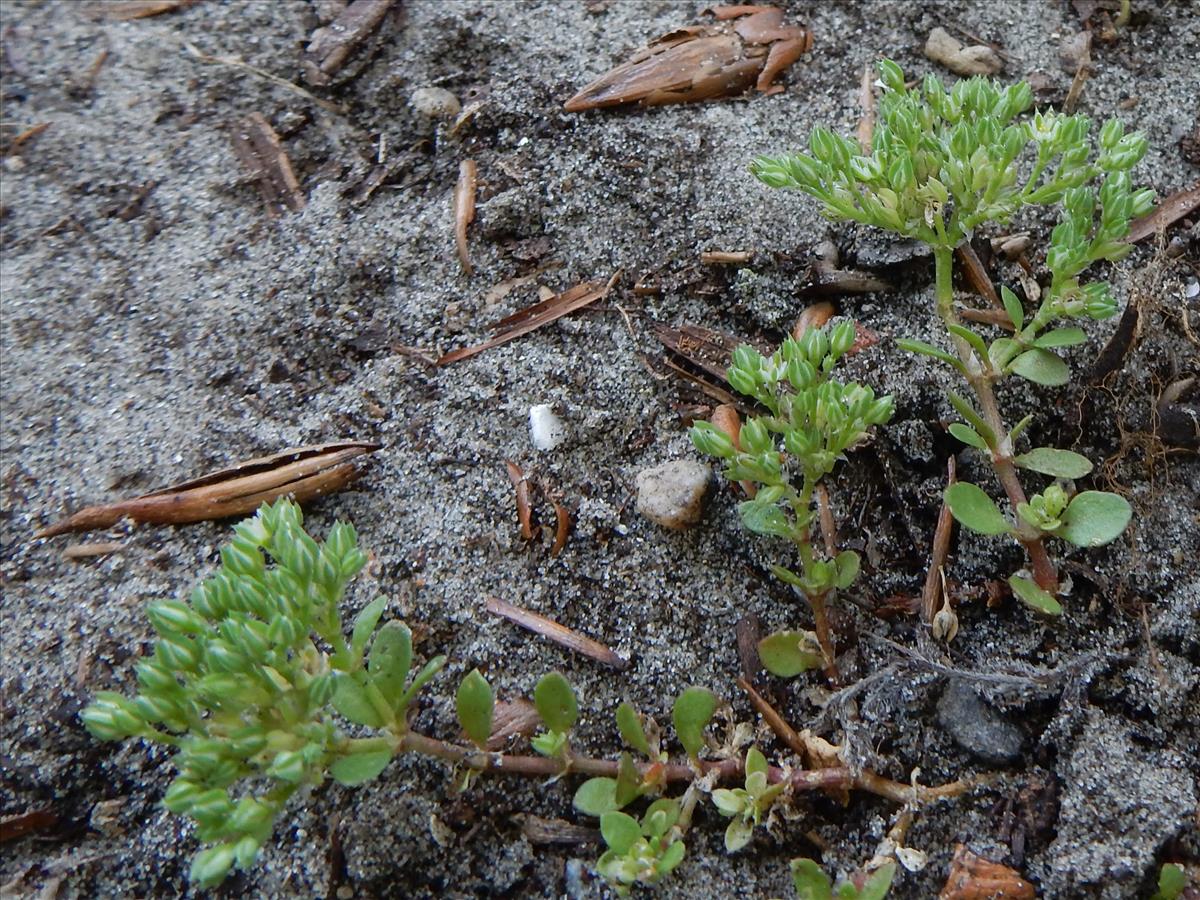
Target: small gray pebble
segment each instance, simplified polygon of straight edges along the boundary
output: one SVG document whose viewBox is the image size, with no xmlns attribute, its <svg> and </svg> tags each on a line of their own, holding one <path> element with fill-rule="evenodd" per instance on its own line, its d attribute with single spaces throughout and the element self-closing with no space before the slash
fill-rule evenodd
<svg viewBox="0 0 1200 900">
<path fill-rule="evenodd" d="M 458 115 L 461 109 L 461 105 L 457 97 L 451 92 L 443 88 L 433 87 L 424 87 L 414 91 L 410 98 L 410 102 L 415 111 L 430 118 L 448 118 Z"/>
<path fill-rule="evenodd" d="M 1012 763 L 1020 759 L 1023 740 L 1022 732 L 981 699 L 967 683 L 960 679 L 952 679 L 945 689 L 938 703 L 937 711 L 939 724 L 960 747 L 986 762 L 994 764 Z"/>
</svg>

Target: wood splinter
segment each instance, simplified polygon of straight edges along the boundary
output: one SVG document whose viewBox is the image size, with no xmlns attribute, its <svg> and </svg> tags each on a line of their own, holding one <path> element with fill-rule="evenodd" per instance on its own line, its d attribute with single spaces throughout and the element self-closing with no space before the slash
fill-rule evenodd
<svg viewBox="0 0 1200 900">
<path fill-rule="evenodd" d="M 498 598 L 489 596 L 486 600 L 486 608 L 488 612 L 506 619 L 551 641 L 603 664 L 619 670 L 627 669 L 631 664 L 603 644 L 584 636 L 550 619 L 508 603 Z"/>
<path fill-rule="evenodd" d="M 469 258 L 469 250 L 467 240 L 467 227 L 475 219 L 475 200 L 477 180 L 477 167 L 475 161 L 468 159 L 460 163 L 458 179 L 453 196 L 453 207 L 456 245 L 458 258 L 464 273 L 468 276 L 473 275 L 473 268 Z"/>
<path fill-rule="evenodd" d="M 257 182 L 269 215 L 274 219 L 287 210 L 298 212 L 305 208 L 305 199 L 288 158 L 281 145 L 278 135 L 261 113 L 252 113 L 234 126 L 231 136 L 234 150 L 239 160 Z"/>
</svg>

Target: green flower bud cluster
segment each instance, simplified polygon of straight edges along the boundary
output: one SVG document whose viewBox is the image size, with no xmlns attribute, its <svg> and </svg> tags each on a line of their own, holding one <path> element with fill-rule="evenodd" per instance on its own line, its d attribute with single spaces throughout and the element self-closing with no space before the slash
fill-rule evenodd
<svg viewBox="0 0 1200 900">
<path fill-rule="evenodd" d="M 321 783 L 328 772 L 347 785 L 376 776 L 392 757 L 403 729 L 403 706 L 442 663 L 435 659 L 404 691 L 411 655 L 411 638 L 403 624 L 394 621 L 375 631 L 386 601 L 377 598 L 356 620 L 351 642 L 345 640 L 338 606 L 347 584 L 367 564 L 351 525 L 336 524 L 321 545 L 304 532 L 299 507 L 282 499 L 236 527 L 234 540 L 221 550 L 221 568 L 194 590 L 188 602 L 168 600 L 148 604 L 147 615 L 159 637 L 153 654 L 135 663 L 139 692 L 132 700 L 114 692 L 100 692 L 80 716 L 91 734 L 103 740 L 141 738 L 175 747 L 177 775 L 163 799 L 167 809 L 195 820 L 198 840 L 211 846 L 194 856 L 191 879 L 202 887 L 217 884 L 235 866 L 244 870 L 252 864 L 287 800 L 300 785 Z M 334 724 L 334 709 L 355 723 L 392 728 L 389 737 L 351 740 Z M 369 665 L 364 672 L 364 649 L 374 633 Z"/>
<path fill-rule="evenodd" d="M 686 850 L 678 823 L 682 811 L 679 800 L 663 798 L 651 804 L 640 822 L 628 814 L 617 811 L 608 812 L 601 816 L 601 833 L 607 848 L 596 863 L 596 870 L 620 896 L 627 896 L 635 885 L 655 885 L 683 861 Z"/>
</svg>

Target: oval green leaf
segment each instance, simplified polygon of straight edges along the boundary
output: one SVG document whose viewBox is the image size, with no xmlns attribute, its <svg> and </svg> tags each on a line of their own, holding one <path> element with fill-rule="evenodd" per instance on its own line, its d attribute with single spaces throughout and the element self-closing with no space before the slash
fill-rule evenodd
<svg viewBox="0 0 1200 900">
<path fill-rule="evenodd" d="M 718 704 L 717 697 L 709 690 L 699 687 L 688 687 L 676 700 L 673 706 L 673 722 L 680 741 L 690 757 L 695 757 L 704 745 L 703 731 L 710 721 Z"/>
<path fill-rule="evenodd" d="M 616 712 L 616 719 L 619 731 L 626 744 L 649 758 L 652 754 L 640 717 L 635 709 L 627 702 L 621 702 Z"/>
<path fill-rule="evenodd" d="M 491 733 L 494 708 L 494 696 L 490 685 L 478 669 L 474 669 L 460 683 L 456 696 L 456 712 L 461 727 L 471 741 L 481 748 L 485 746 Z"/>
<path fill-rule="evenodd" d="M 411 666 L 412 652 L 411 632 L 403 622 L 392 620 L 379 629 L 371 645 L 368 667 L 372 680 L 389 703 L 396 704 L 404 691 L 404 684 Z"/>
<path fill-rule="evenodd" d="M 1018 297 L 1006 286 L 1001 286 L 1000 293 L 1003 305 L 1014 327 L 1015 331 L 1019 332 L 1023 328 L 1024 320 L 1024 314 L 1023 307 Z"/>
<path fill-rule="evenodd" d="M 621 752 L 618 767 L 618 776 L 616 780 L 615 801 L 618 808 L 622 808 L 643 794 L 641 775 L 628 752 Z"/>
<path fill-rule="evenodd" d="M 356 660 L 362 655 L 387 603 L 387 597 L 381 596 L 375 599 L 362 610 L 355 619 L 353 624 L 351 644 Z"/>
<path fill-rule="evenodd" d="M 974 484 L 960 482 L 946 488 L 943 495 L 945 501 L 955 518 L 964 526 L 982 534 L 995 535 L 1006 533 L 1011 530 L 1011 524 L 996 505 L 983 490 Z"/>
<path fill-rule="evenodd" d="M 896 866 L 895 862 L 889 862 L 874 871 L 857 894 L 857 900 L 883 900 L 887 895 L 894 877 Z"/>
<path fill-rule="evenodd" d="M 1035 348 L 1025 352 L 1012 361 L 1009 367 L 1011 371 L 1032 382 L 1047 386 L 1061 386 L 1069 381 L 1070 373 L 1066 363 L 1060 358 L 1048 350 L 1041 348 Z"/>
<path fill-rule="evenodd" d="M 681 863 L 685 856 L 686 848 L 683 840 L 678 840 L 670 845 L 655 864 L 655 871 L 661 876 L 668 874 L 672 871 Z"/>
<path fill-rule="evenodd" d="M 904 338 L 896 341 L 898 347 L 905 351 L 927 356 L 937 359 L 950 365 L 959 371 L 963 371 L 963 364 L 953 355 L 930 344 L 917 340 Z"/>
<path fill-rule="evenodd" d="M 629 815 L 616 811 L 602 814 L 600 823 L 601 833 L 607 846 L 618 854 L 625 854 L 641 836 L 640 826 L 636 820 Z"/>
<path fill-rule="evenodd" d="M 806 858 L 792 859 L 790 865 L 793 883 L 798 900 L 833 900 L 832 882 L 829 876 L 814 860 Z"/>
<path fill-rule="evenodd" d="M 383 723 L 379 713 L 368 697 L 364 686 L 358 682 L 352 674 L 338 673 L 332 700 L 333 707 L 344 717 L 350 721 L 360 725 L 375 728 L 381 727 Z"/>
<path fill-rule="evenodd" d="M 800 631 L 780 631 L 763 638 L 757 646 L 761 662 L 768 672 L 779 677 L 790 678 L 809 670 L 820 668 L 823 662 L 820 654 L 806 649 L 809 644 L 806 633 Z"/>
<path fill-rule="evenodd" d="M 1033 343 L 1035 347 L 1045 348 L 1074 346 L 1086 342 L 1086 334 L 1082 329 L 1075 327 L 1067 327 L 1053 330 L 1037 338 Z"/>
<path fill-rule="evenodd" d="M 974 429 L 967 425 L 962 423 L 954 423 L 948 426 L 950 434 L 965 444 L 980 450 L 987 451 L 987 444 L 979 434 Z"/>
<path fill-rule="evenodd" d="M 565 677 L 556 671 L 543 676 L 535 687 L 534 696 L 535 706 L 542 720 L 550 730 L 561 733 L 568 732 L 578 719 L 578 706 L 574 691 Z"/>
<path fill-rule="evenodd" d="M 588 780 L 581 784 L 574 795 L 573 804 L 576 810 L 585 814 L 598 817 L 618 809 L 616 801 L 616 780 L 609 777 L 596 777 Z"/>
<path fill-rule="evenodd" d="M 1074 497 L 1061 517 L 1064 524 L 1055 533 L 1059 537 L 1081 547 L 1097 547 L 1107 544 L 1119 536 L 1126 529 L 1133 511 L 1125 499 L 1114 493 L 1095 491 L 1084 491 Z"/>
<path fill-rule="evenodd" d="M 843 590 L 849 587 L 856 579 L 860 571 L 861 561 L 858 553 L 850 550 L 840 552 L 834 561 L 836 572 L 834 583 L 837 588 Z"/>
<path fill-rule="evenodd" d="M 755 533 L 769 536 L 790 537 L 793 527 L 784 512 L 773 503 L 765 503 L 757 501 L 745 501 L 738 504 L 738 511 L 744 526 L 749 530 Z"/>
<path fill-rule="evenodd" d="M 388 751 L 376 751 L 365 753 L 357 753 L 341 757 L 330 766 L 330 773 L 339 783 L 348 786 L 354 786 L 374 779 L 383 771 L 392 759 L 392 753 Z"/>
<path fill-rule="evenodd" d="M 1092 463 L 1085 457 L 1071 451 L 1045 447 L 1040 447 L 1015 457 L 1013 461 L 1016 465 L 1029 470 L 1056 477 L 1073 479 L 1082 477 L 1092 470 Z"/>
<path fill-rule="evenodd" d="M 1014 593 L 1020 600 L 1033 609 L 1049 615 L 1058 615 L 1062 614 L 1062 608 L 1055 598 L 1031 580 L 1018 575 L 1014 575 L 1009 577 L 1008 582 Z"/>
</svg>

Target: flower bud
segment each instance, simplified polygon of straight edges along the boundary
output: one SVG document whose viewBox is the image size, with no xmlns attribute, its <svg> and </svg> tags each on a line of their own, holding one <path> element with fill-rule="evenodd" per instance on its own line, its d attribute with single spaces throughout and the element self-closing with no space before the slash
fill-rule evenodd
<svg viewBox="0 0 1200 900">
<path fill-rule="evenodd" d="M 765 453 L 772 449 L 772 441 L 770 433 L 760 418 L 751 417 L 743 425 L 740 432 L 739 439 L 744 452 L 755 455 Z"/>
<path fill-rule="evenodd" d="M 900 93 L 905 90 L 905 82 L 903 71 L 899 65 L 890 59 L 882 59 L 877 64 L 880 80 L 888 90 Z"/>
<path fill-rule="evenodd" d="M 155 655 L 170 671 L 193 672 L 199 664 L 199 652 L 192 640 L 182 637 L 164 638 L 157 643 Z"/>
<path fill-rule="evenodd" d="M 198 853 L 193 859 L 189 872 L 189 879 L 192 883 L 201 887 L 210 887 L 216 885 L 225 878 L 235 859 L 236 849 L 232 844 L 222 844 Z"/>
<path fill-rule="evenodd" d="M 198 633 L 206 630 L 206 622 L 193 609 L 183 602 L 172 600 L 149 603 L 146 608 L 146 613 L 152 625 L 160 634 L 167 635 L 186 633 Z"/>
<path fill-rule="evenodd" d="M 696 422 L 693 426 L 690 433 L 693 444 L 701 453 L 726 459 L 730 458 L 737 452 L 731 439 L 708 422 Z"/>
<path fill-rule="evenodd" d="M 1122 122 L 1115 118 L 1110 118 L 1103 126 L 1099 134 L 1099 141 L 1102 148 L 1110 151 L 1115 148 L 1123 135 L 1124 131 L 1124 126 Z"/>
</svg>

